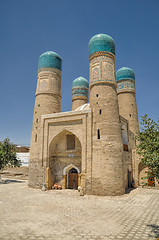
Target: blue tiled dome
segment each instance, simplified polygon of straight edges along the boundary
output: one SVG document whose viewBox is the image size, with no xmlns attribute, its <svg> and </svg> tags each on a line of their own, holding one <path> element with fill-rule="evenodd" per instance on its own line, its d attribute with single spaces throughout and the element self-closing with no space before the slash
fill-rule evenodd
<svg viewBox="0 0 159 240">
<path fill-rule="evenodd" d="M 135 73 L 134 72 L 131 68 L 125 67 L 121 68 L 116 72 L 116 79 L 117 81 L 126 79 L 135 80 Z"/>
<path fill-rule="evenodd" d="M 89 88 L 89 84 L 87 80 L 86 79 L 82 77 L 79 77 L 75 79 L 72 84 L 72 88 L 82 87 L 87 88 Z"/>
<path fill-rule="evenodd" d="M 43 53 L 39 58 L 38 69 L 42 68 L 46 68 L 48 67 L 52 68 L 56 68 L 60 70 L 61 70 L 62 61 L 60 56 L 56 53 L 51 51 L 50 51 Z"/>
<path fill-rule="evenodd" d="M 85 78 L 81 77 L 79 77 L 75 79 L 72 84 L 72 95 L 73 99 L 75 97 L 81 97 L 88 98 L 89 87 L 89 83 L 88 82 Z"/>
<path fill-rule="evenodd" d="M 91 54 L 96 52 L 105 51 L 113 53 L 115 56 L 115 44 L 113 38 L 108 35 L 104 34 L 98 34 L 94 36 L 90 39 L 89 44 L 89 55 L 91 55 Z"/>
</svg>

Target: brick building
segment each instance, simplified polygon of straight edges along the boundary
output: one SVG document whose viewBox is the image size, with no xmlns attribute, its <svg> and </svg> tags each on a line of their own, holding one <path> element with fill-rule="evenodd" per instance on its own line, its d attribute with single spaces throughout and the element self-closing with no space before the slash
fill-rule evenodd
<svg viewBox="0 0 159 240">
<path fill-rule="evenodd" d="M 135 75 L 132 69 L 125 67 L 121 68 L 115 74 L 115 44 L 113 39 L 109 36 L 105 34 L 98 34 L 91 38 L 89 45 L 89 65 L 90 71 L 89 82 L 83 77 L 76 78 L 73 82 L 72 87 L 72 111 L 68 112 L 61 112 L 61 68 L 62 62 L 61 58 L 57 53 L 49 51 L 41 55 L 39 59 L 37 87 L 35 97 L 35 102 L 32 133 L 30 151 L 29 174 L 29 186 L 34 187 L 42 187 L 44 183 L 49 190 L 55 182 L 62 186 L 63 189 L 68 188 L 76 189 L 79 185 L 86 194 L 105 195 L 120 195 L 125 192 L 125 188 L 129 187 L 133 184 L 138 185 L 139 174 L 138 169 L 140 161 L 137 157 L 136 152 L 136 148 L 134 136 L 139 130 L 135 91 Z M 90 90 L 90 102 L 87 101 Z"/>
</svg>

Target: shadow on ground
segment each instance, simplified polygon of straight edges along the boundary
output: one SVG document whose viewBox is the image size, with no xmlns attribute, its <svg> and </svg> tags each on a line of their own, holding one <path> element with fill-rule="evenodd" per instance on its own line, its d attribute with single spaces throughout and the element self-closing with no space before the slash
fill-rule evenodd
<svg viewBox="0 0 159 240">
<path fill-rule="evenodd" d="M 0 183 L 0 184 L 4 184 L 15 183 L 23 183 L 23 181 L 10 179 L 6 179 L 8 180 L 2 180 Z"/>
<path fill-rule="evenodd" d="M 128 194 L 136 188 L 126 188 L 125 193 L 126 194 Z"/>
<path fill-rule="evenodd" d="M 159 226 L 154 224 L 149 224 L 151 225 L 147 225 L 150 229 L 151 227 L 151 231 L 153 235 L 150 235 L 150 237 L 156 237 L 154 238 L 159 239 Z"/>
</svg>

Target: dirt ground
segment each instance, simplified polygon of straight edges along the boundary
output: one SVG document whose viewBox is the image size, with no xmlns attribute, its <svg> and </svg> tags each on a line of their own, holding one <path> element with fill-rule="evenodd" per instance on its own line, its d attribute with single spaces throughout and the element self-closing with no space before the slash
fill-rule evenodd
<svg viewBox="0 0 159 240">
<path fill-rule="evenodd" d="M 5 168 L 2 172 L 1 170 L 1 175 L 2 179 L 5 178 L 12 178 L 16 179 L 27 180 L 28 178 L 28 167 L 16 167 L 12 168 Z"/>
</svg>

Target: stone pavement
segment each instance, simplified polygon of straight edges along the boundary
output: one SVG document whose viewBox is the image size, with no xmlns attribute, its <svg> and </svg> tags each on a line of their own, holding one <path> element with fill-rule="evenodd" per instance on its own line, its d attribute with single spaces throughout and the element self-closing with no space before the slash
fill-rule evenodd
<svg viewBox="0 0 159 240">
<path fill-rule="evenodd" d="M 138 188 L 125 195 L 117 197 L 110 197 L 88 196 L 81 197 L 77 191 L 73 190 L 54 190 L 43 192 L 40 190 L 28 188 L 27 181 L 22 181 L 16 180 L 4 184 L 0 184 L 0 240 L 20 240 L 27 239 L 32 240 L 34 239 L 41 240 L 45 239 L 50 240 L 66 240 L 87 239 L 122 240 L 140 240 L 157 239 L 159 236 L 159 189 L 154 189 Z"/>
</svg>

